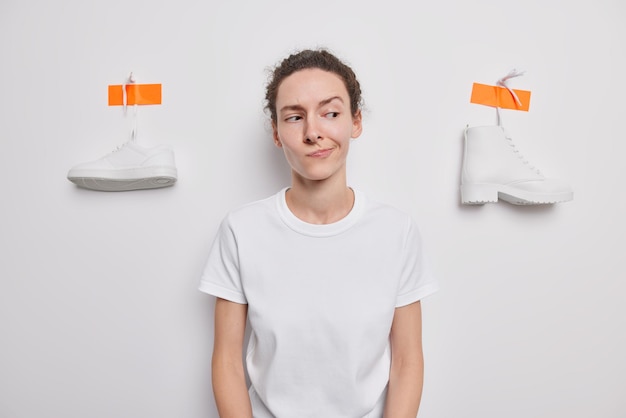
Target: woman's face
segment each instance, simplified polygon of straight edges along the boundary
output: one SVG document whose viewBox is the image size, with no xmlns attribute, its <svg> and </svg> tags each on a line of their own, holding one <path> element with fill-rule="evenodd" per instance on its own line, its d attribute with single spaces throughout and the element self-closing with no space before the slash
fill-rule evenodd
<svg viewBox="0 0 626 418">
<path fill-rule="evenodd" d="M 358 137 L 362 130 L 361 115 L 360 111 L 353 117 L 351 112 L 349 95 L 342 79 L 333 73 L 318 69 L 306 69 L 294 73 L 283 80 L 279 87 L 276 100 L 277 122 L 273 124 L 273 135 L 275 144 L 283 149 L 286 158 L 292 169 L 292 175 L 302 180 L 322 181 L 342 176 L 345 180 L 346 162 L 350 139 Z"/>
</svg>

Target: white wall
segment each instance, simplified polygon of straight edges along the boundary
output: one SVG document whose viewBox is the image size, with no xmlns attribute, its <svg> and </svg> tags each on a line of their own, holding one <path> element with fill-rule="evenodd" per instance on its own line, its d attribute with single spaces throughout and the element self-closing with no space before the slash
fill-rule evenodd
<svg viewBox="0 0 626 418">
<path fill-rule="evenodd" d="M 290 180 L 279 150 L 273 147 L 262 109 L 266 68 L 297 48 L 325 45 L 352 64 L 361 78 L 367 107 L 364 135 L 352 145 L 350 183 L 413 214 L 420 223 L 443 288 L 423 303 L 427 378 L 420 417 L 429 418 L 622 418 L 626 416 L 626 311 L 623 261 L 625 250 L 624 135 L 626 52 L 626 7 L 621 0 L 509 2 L 498 0 L 428 2 L 298 2 L 277 0 L 240 2 L 110 0 L 106 2 L 1 0 L 0 7 L 0 172 L 2 176 L 0 215 L 0 418 L 216 417 L 211 390 L 212 299 L 196 290 L 206 254 L 220 219 L 233 206 L 271 194 Z M 513 67 L 528 71 L 511 86 L 533 91 L 530 113 L 505 111 L 503 121 L 526 156 L 547 174 L 569 180 L 576 192 L 573 202 L 544 207 L 516 207 L 503 203 L 480 207 L 461 207 L 458 192 L 463 126 L 494 123 L 494 110 L 468 103 L 472 82 L 493 83 Z M 102 193 L 76 189 L 65 177 L 70 166 L 106 154 L 127 139 L 128 123 L 120 109 L 106 106 L 106 85 L 120 83 L 131 70 L 142 83 L 163 83 L 163 105 L 140 108 L 140 138 L 148 143 L 170 143 L 175 147 L 180 180 L 173 188 L 123 193 Z"/>
</svg>

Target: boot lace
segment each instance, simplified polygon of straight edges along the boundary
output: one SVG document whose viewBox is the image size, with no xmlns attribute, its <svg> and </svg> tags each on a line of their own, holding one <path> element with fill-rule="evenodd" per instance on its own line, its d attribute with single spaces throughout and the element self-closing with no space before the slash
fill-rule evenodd
<svg viewBox="0 0 626 418">
<path fill-rule="evenodd" d="M 538 169 L 527 160 L 516 147 L 511 137 L 506 130 L 502 125 L 502 121 L 500 112 L 500 108 L 497 106 L 496 108 L 498 124 L 502 129 L 507 140 L 509 145 L 513 148 L 513 152 L 517 155 L 528 168 L 534 171 L 539 175 L 543 175 L 539 169 Z M 521 106 L 522 104 L 519 98 L 515 92 L 507 85 L 507 81 L 513 78 L 521 76 L 526 72 L 524 71 L 519 71 L 513 68 L 508 74 L 498 80 L 496 84 L 503 87 L 507 89 L 512 96 L 518 106 Z"/>
<path fill-rule="evenodd" d="M 528 161 L 517 148 L 512 138 L 504 128 L 502 128 L 504 135 L 508 142 L 508 145 L 512 147 L 513 148 L 513 152 L 517 155 L 518 158 L 522 160 L 523 164 L 527 165 L 529 169 L 535 171 L 538 175 L 543 175 L 542 172 Z"/>
<path fill-rule="evenodd" d="M 508 74 L 498 80 L 496 84 L 503 87 L 507 89 L 512 96 L 518 106 L 521 106 L 522 104 L 519 98 L 513 90 L 507 85 L 507 81 L 513 78 L 521 76 L 526 72 L 524 71 L 519 71 L 513 68 Z M 502 126 L 500 110 L 500 106 L 496 106 L 498 125 Z"/>
</svg>

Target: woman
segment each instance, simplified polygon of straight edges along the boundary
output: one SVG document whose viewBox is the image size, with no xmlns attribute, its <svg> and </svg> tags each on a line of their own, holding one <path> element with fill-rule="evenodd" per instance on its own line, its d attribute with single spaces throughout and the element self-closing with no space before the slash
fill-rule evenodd
<svg viewBox="0 0 626 418">
<path fill-rule="evenodd" d="M 275 69 L 266 91 L 267 109 L 271 116 L 274 144 L 282 149 L 291 169 L 291 185 L 275 195 L 232 211 L 223 221 L 209 255 L 200 290 L 216 296 L 214 349 L 212 362 L 214 396 L 221 417 L 331 418 L 336 417 L 415 417 L 419 408 L 423 377 L 420 300 L 438 288 L 423 259 L 419 232 L 410 217 L 394 208 L 372 201 L 346 184 L 346 160 L 351 140 L 362 132 L 361 88 L 351 68 L 325 50 L 305 50 L 287 57 Z M 246 318 L 252 328 L 246 358 L 251 387 L 247 389 L 242 356 Z"/>
</svg>

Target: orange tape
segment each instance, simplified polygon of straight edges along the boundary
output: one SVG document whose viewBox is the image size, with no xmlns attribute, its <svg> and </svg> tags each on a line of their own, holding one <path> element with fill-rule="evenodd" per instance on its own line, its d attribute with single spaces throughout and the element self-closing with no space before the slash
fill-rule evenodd
<svg viewBox="0 0 626 418">
<path fill-rule="evenodd" d="M 162 103 L 161 90 L 161 84 L 127 84 L 127 105 L 156 105 Z M 108 106 L 116 106 L 123 105 L 123 94 L 122 85 L 108 85 Z"/>
<path fill-rule="evenodd" d="M 487 85 L 475 83 L 473 85 L 470 103 L 516 110 L 525 111 L 529 110 L 531 91 L 512 89 L 518 97 L 521 103 L 521 106 L 516 103 L 514 98 L 508 90 L 504 87 Z"/>
</svg>

